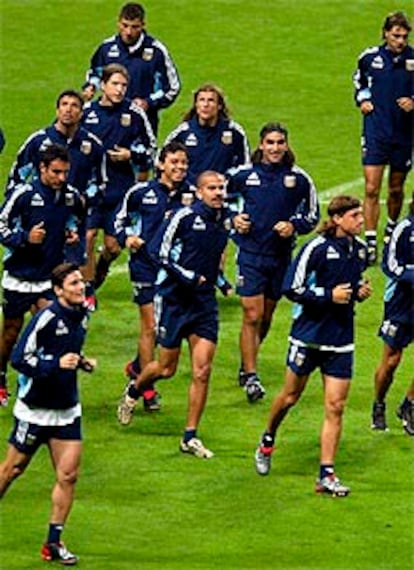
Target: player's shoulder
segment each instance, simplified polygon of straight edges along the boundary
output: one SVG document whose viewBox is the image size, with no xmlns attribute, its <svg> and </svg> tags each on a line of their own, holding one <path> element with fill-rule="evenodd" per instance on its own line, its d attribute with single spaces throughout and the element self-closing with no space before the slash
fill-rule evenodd
<svg viewBox="0 0 414 570">
<path fill-rule="evenodd" d="M 370 46 L 366 48 L 361 52 L 359 56 L 359 60 L 364 60 L 371 59 L 380 53 L 381 50 L 381 46 L 376 45 L 378 46 Z"/>
</svg>

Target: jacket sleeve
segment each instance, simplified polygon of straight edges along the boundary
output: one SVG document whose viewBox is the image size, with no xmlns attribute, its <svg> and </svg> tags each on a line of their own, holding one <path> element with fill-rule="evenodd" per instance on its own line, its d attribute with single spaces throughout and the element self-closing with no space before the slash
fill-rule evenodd
<svg viewBox="0 0 414 570">
<path fill-rule="evenodd" d="M 23 228 L 20 222 L 21 214 L 25 209 L 25 202 L 24 198 L 26 190 L 26 186 L 20 186 L 11 194 L 4 204 L 0 212 L 0 243 L 5 246 L 15 249 L 21 247 L 25 247 L 28 241 L 29 232 Z"/>
<path fill-rule="evenodd" d="M 50 309 L 46 309 L 33 317 L 15 346 L 12 352 L 11 359 L 11 363 L 14 368 L 25 375 L 31 377 L 46 377 L 59 369 L 59 362 L 60 354 L 55 352 L 48 352 L 41 339 L 54 337 L 53 322 L 55 319 L 55 315 Z"/>
<path fill-rule="evenodd" d="M 358 60 L 357 68 L 353 74 L 354 94 L 354 99 L 357 106 L 360 106 L 363 101 L 369 101 L 371 98 L 371 91 L 369 85 L 368 72 L 368 64 L 369 52 L 373 50 L 365 50 L 360 56 Z"/>
<path fill-rule="evenodd" d="M 8 176 L 6 192 L 6 197 L 10 195 L 17 185 L 31 181 L 37 172 L 38 162 L 39 146 L 37 137 L 33 135 L 26 140 L 20 148 Z"/>
<path fill-rule="evenodd" d="M 320 211 L 316 187 L 311 177 L 304 171 L 298 167 L 293 168 L 298 171 L 305 189 L 305 196 L 298 206 L 294 214 L 290 217 L 289 221 L 293 224 L 296 232 L 300 235 L 307 234 L 313 230 L 317 224 L 320 218 Z"/>
<path fill-rule="evenodd" d="M 330 305 L 332 302 L 332 290 L 317 286 L 315 278 L 315 274 L 318 270 L 319 261 L 321 257 L 321 243 L 319 238 L 315 238 L 303 246 L 298 255 L 290 265 L 283 281 L 282 292 L 287 298 L 294 302 L 304 305 L 310 304 L 314 306 L 319 306 Z"/>
<path fill-rule="evenodd" d="M 397 225 L 392 234 L 389 242 L 384 250 L 382 266 L 383 272 L 389 277 L 398 281 L 409 283 L 414 286 L 414 245 L 411 239 L 413 229 L 413 225 L 407 217 Z"/>
<path fill-rule="evenodd" d="M 157 68 L 154 75 L 153 91 L 146 100 L 150 108 L 159 109 L 168 107 L 174 102 L 181 90 L 181 84 L 177 69 L 166 47 L 160 42 L 155 39 L 154 45 L 157 50 Z"/>
</svg>

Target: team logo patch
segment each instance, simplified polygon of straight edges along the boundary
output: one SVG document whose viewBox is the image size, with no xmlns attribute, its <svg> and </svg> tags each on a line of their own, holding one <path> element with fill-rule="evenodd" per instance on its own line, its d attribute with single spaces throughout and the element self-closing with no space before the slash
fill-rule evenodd
<svg viewBox="0 0 414 570">
<path fill-rule="evenodd" d="M 300 367 L 304 364 L 305 358 L 305 354 L 302 353 L 298 351 L 295 356 L 294 358 L 294 362 L 296 365 L 296 366 Z"/>
<path fill-rule="evenodd" d="M 85 123 L 90 124 L 97 124 L 99 123 L 99 119 L 95 111 L 91 111 L 86 117 L 85 119 Z"/>
<path fill-rule="evenodd" d="M 194 199 L 194 195 L 190 192 L 183 192 L 181 196 L 181 204 L 184 206 L 189 206 L 193 203 Z"/>
<path fill-rule="evenodd" d="M 244 276 L 239 274 L 240 275 L 237 275 L 236 285 L 239 287 L 243 287 L 245 282 Z"/>
<path fill-rule="evenodd" d="M 91 153 L 92 149 L 92 143 L 89 141 L 85 141 L 82 141 L 80 149 L 83 154 L 88 155 Z"/>
<path fill-rule="evenodd" d="M 119 57 L 120 54 L 119 49 L 117 45 L 112 45 L 108 53 L 108 57 L 115 58 Z"/>
<path fill-rule="evenodd" d="M 336 251 L 334 247 L 330 246 L 329 246 L 327 250 L 327 259 L 339 259 L 340 255 L 338 251 Z"/>
<path fill-rule="evenodd" d="M 287 188 L 291 189 L 296 187 L 296 176 L 291 174 L 289 175 L 285 175 L 284 178 L 284 186 Z"/>
<path fill-rule="evenodd" d="M 383 69 L 384 67 L 384 62 L 382 57 L 378 55 L 378 56 L 375 57 L 372 62 L 371 65 L 374 69 Z"/>
<path fill-rule="evenodd" d="M 41 195 L 37 193 L 35 193 L 31 199 L 31 206 L 37 207 L 44 206 L 44 201 Z"/>
<path fill-rule="evenodd" d="M 224 228 L 226 231 L 230 231 L 232 227 L 232 223 L 230 218 L 226 218 L 223 223 Z"/>
<path fill-rule="evenodd" d="M 158 328 L 158 336 L 163 339 L 166 338 L 167 332 L 166 327 L 162 326 Z"/>
<path fill-rule="evenodd" d="M 233 135 L 232 131 L 227 130 L 222 132 L 221 141 L 224 145 L 228 145 L 232 144 L 233 140 Z"/>
<path fill-rule="evenodd" d="M 69 331 L 67 327 L 64 322 L 60 319 L 59 320 L 57 323 L 56 331 L 55 332 L 56 336 L 68 335 Z"/>
<path fill-rule="evenodd" d="M 196 217 L 191 228 L 196 231 L 205 231 L 206 229 L 206 225 L 204 221 L 200 216 L 196 216 Z"/>
<path fill-rule="evenodd" d="M 121 126 L 125 127 L 129 127 L 131 124 L 131 114 L 129 113 L 123 113 L 120 120 Z"/>
<path fill-rule="evenodd" d="M 65 206 L 69 207 L 73 207 L 75 203 L 74 193 L 72 192 L 66 192 L 65 195 Z"/>
<path fill-rule="evenodd" d="M 185 141 L 185 145 L 190 147 L 197 146 L 198 144 L 198 140 L 195 134 L 193 133 L 190 133 Z"/>
<path fill-rule="evenodd" d="M 158 204 L 158 198 L 156 194 L 153 189 L 150 189 L 143 197 L 143 201 L 142 199 L 143 204 L 155 205 Z"/>
<path fill-rule="evenodd" d="M 414 59 L 407 59 L 405 63 L 406 70 L 409 71 L 414 71 Z"/>
<path fill-rule="evenodd" d="M 257 173 L 256 172 L 252 172 L 248 177 L 246 181 L 246 185 L 252 186 L 256 185 L 256 186 L 260 185 L 260 179 Z"/>
<path fill-rule="evenodd" d="M 152 48 L 145 48 L 143 51 L 142 59 L 145 61 L 151 61 L 153 58 L 154 53 L 154 49 Z"/>
</svg>

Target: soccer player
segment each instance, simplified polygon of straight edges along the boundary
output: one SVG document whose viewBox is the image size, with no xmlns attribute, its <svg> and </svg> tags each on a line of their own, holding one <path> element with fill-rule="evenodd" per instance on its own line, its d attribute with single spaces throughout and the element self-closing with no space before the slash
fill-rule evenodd
<svg viewBox="0 0 414 570">
<path fill-rule="evenodd" d="M 4 494 L 13 481 L 25 471 L 39 447 L 45 443 L 48 447 L 56 478 L 51 495 L 51 510 L 48 536 L 41 550 L 43 560 L 59 562 L 64 565 L 75 565 L 79 558 L 67 549 L 61 539 L 61 535 L 72 506 L 82 450 L 81 435 L 81 411 L 77 383 L 77 370 L 93 371 L 96 361 L 83 355 L 82 348 L 85 338 L 88 313 L 84 305 L 85 287 L 82 274 L 74 264 L 64 263 L 52 270 L 52 282 L 56 298 L 53 303 L 36 315 L 30 322 L 13 351 L 12 363 L 19 373 L 18 381 L 19 385 L 17 398 L 14 408 L 14 426 L 9 439 L 9 445 L 5 459 L 0 465 L 0 498 Z"/>
<path fill-rule="evenodd" d="M 257 373 L 257 362 L 260 345 L 266 337 L 271 325 L 273 315 L 281 295 L 281 285 L 290 261 L 296 235 L 309 233 L 319 221 L 319 210 L 316 189 L 310 176 L 295 164 L 295 156 L 289 145 L 287 129 L 279 123 L 268 123 L 260 130 L 260 144 L 252 156 L 253 166 L 235 172 L 229 181 L 228 188 L 229 195 L 240 199 L 239 211 L 251 222 L 251 229 L 248 233 L 236 235 L 235 240 L 238 246 L 236 291 L 240 296 L 243 313 L 240 341 L 241 364 L 239 372 L 239 384 L 244 388 L 248 401 L 252 403 L 263 397 L 265 392 Z"/>
<path fill-rule="evenodd" d="M 192 205 L 194 194 L 185 180 L 188 164 L 186 147 L 178 142 L 172 142 L 161 149 L 157 165 L 157 177 L 150 182 L 138 183 L 128 190 L 123 200 L 118 207 L 115 216 L 115 235 L 122 247 L 127 247 L 130 253 L 129 262 L 130 279 L 133 285 L 133 300 L 138 305 L 139 313 L 140 331 L 136 356 L 126 367 L 127 376 L 131 379 L 135 378 L 144 367 L 154 359 L 155 332 L 154 309 L 154 301 L 155 284 L 158 268 L 149 251 L 148 245 L 171 212 L 180 207 Z M 152 388 L 143 392 L 144 409 L 148 411 L 157 411 L 160 406 L 157 392 Z"/>
<path fill-rule="evenodd" d="M 91 265 L 89 272 L 95 276 L 94 282 L 95 290 L 101 286 L 109 270 L 110 264 L 120 255 L 120 247 L 113 233 L 113 217 L 115 209 L 127 190 L 138 180 L 146 180 L 151 167 L 155 145 L 154 134 L 145 112 L 125 97 L 129 80 L 129 74 L 125 67 L 114 62 L 103 69 L 101 82 L 102 96 L 96 101 L 84 105 L 83 125 L 101 139 L 107 154 L 107 182 L 102 200 L 90 209 L 87 222 L 87 243 L 88 261 Z M 94 251 L 99 228 L 104 230 L 103 249 L 96 265 Z"/>
<path fill-rule="evenodd" d="M 383 351 L 381 360 L 375 372 L 375 398 L 372 411 L 372 428 L 381 431 L 387 430 L 386 411 L 385 399 L 402 358 L 403 352 L 414 339 L 414 197 L 413 195 L 408 216 L 399 223 L 394 230 L 384 252 L 382 268 L 387 278 L 384 297 L 384 311 L 383 320 L 378 334 L 383 340 Z M 405 397 L 397 411 L 397 415 L 402 421 L 405 430 L 409 435 L 414 436 L 414 382 L 409 387 Z"/>
<path fill-rule="evenodd" d="M 77 190 L 66 183 L 70 167 L 68 150 L 58 145 L 52 144 L 40 154 L 40 178 L 16 188 L 5 202 L 0 212 L 0 243 L 7 248 L 4 260 L 4 270 L 2 279 L 3 295 L 3 325 L 0 337 L 1 368 L 0 373 L 0 404 L 7 405 L 8 398 L 6 374 L 11 351 L 22 327 L 25 313 L 43 308 L 50 300 L 52 295 L 51 274 L 52 269 L 64 260 L 64 247 L 67 242 L 77 242 L 78 236 L 72 222 L 82 217 L 84 204 Z"/>
<path fill-rule="evenodd" d="M 186 146 L 189 159 L 188 181 L 195 185 L 198 175 L 207 170 L 213 170 L 226 175 L 230 169 L 241 165 L 250 164 L 249 144 L 244 130 L 240 125 L 230 118 L 230 114 L 223 91 L 216 85 L 208 83 L 199 87 L 194 94 L 192 108 L 184 115 L 184 121 L 177 126 L 167 137 L 164 144 L 174 141 L 179 141 Z"/>
<path fill-rule="evenodd" d="M 398 220 L 403 201 L 403 187 L 408 172 L 412 166 L 413 125 L 414 95 L 414 49 L 407 44 L 411 27 L 407 18 L 402 12 L 395 12 L 388 15 L 384 21 L 382 33 L 384 41 L 382 45 L 368 48 L 360 55 L 357 68 L 354 74 L 355 100 L 363 116 L 362 149 L 362 160 L 365 182 L 364 214 L 365 232 L 368 248 L 370 265 L 376 264 L 377 256 L 377 228 L 380 216 L 379 196 L 385 165 L 389 165 L 387 208 L 388 217 L 385 233 L 386 242 Z"/>
<path fill-rule="evenodd" d="M 206 402 L 212 363 L 216 347 L 218 332 L 218 309 L 215 294 L 215 286 L 222 252 L 226 244 L 229 232 L 232 226 L 239 231 L 246 231 L 250 224 L 239 215 L 235 216 L 223 206 L 225 190 L 224 176 L 211 170 L 200 174 L 197 184 L 198 200 L 190 207 L 180 209 L 173 215 L 164 231 L 159 252 L 159 260 L 162 267 L 155 300 L 157 319 L 157 338 L 159 346 L 158 359 L 149 363 L 127 389 L 118 406 L 118 419 L 122 425 L 130 424 L 138 398 L 147 387 L 158 380 L 173 377 L 178 364 L 182 341 L 188 339 L 192 367 L 192 377 L 189 389 L 189 400 L 186 427 L 180 445 L 180 450 L 200 458 L 211 458 L 214 454 L 205 447 L 196 434 Z"/>
<path fill-rule="evenodd" d="M 25 183 L 39 177 L 40 156 L 42 151 L 52 144 L 59 144 L 68 149 L 70 160 L 70 169 L 68 174 L 67 183 L 75 187 L 85 199 L 88 206 L 100 199 L 101 194 L 104 190 L 106 179 L 106 156 L 101 142 L 95 135 L 83 128 L 80 124 L 82 118 L 83 100 L 81 95 L 75 90 L 66 90 L 59 94 L 56 103 L 56 119 L 53 124 L 30 135 L 19 150 L 9 176 L 6 195 L 10 194 L 19 184 Z M 65 256 L 66 260 L 80 265 L 86 281 L 86 299 L 90 310 L 95 310 L 95 300 L 92 283 L 95 276 L 91 272 L 91 263 L 86 264 L 86 216 L 78 223 L 79 241 L 66 247 Z"/>
<path fill-rule="evenodd" d="M 92 56 L 90 69 L 87 73 L 84 88 L 85 99 L 90 100 L 100 86 L 104 67 L 111 63 L 120 63 L 128 70 L 131 79 L 129 83 L 126 95 L 147 113 L 153 132 L 157 135 L 159 119 L 158 114 L 161 109 L 169 107 L 176 100 L 181 88 L 180 81 L 176 67 L 165 45 L 147 33 L 145 29 L 145 10 L 141 4 L 133 3 L 127 3 L 121 9 L 118 21 L 118 34 L 107 39 L 100 45 Z"/>
<path fill-rule="evenodd" d="M 298 255 L 290 266 L 283 284 L 283 293 L 296 304 L 289 339 L 290 343 L 287 355 L 287 367 L 284 386 L 273 401 L 268 423 L 255 454 L 256 469 L 259 475 L 267 475 L 270 470 L 276 432 L 291 407 L 296 404 L 305 388 L 310 375 L 317 367 L 321 370 L 324 392 L 324 419 L 321 433 L 320 472 L 316 485 L 316 492 L 342 497 L 349 495 L 350 489 L 341 483 L 335 472 L 334 464 L 341 433 L 343 412 L 349 391 L 352 374 L 354 346 L 354 303 L 368 298 L 372 292 L 370 284 L 362 279 L 362 273 L 366 266 L 367 255 L 366 244 L 357 237 L 363 226 L 362 207 L 358 199 L 348 196 L 336 196 L 328 206 L 328 219 L 320 228 L 318 237 L 314 238 L 302 247 Z"/>
</svg>

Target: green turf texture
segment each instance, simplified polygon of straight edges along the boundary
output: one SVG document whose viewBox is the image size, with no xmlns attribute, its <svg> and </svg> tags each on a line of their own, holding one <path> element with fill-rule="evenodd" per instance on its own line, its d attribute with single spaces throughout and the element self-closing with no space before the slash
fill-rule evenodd
<svg viewBox="0 0 414 570">
<path fill-rule="evenodd" d="M 412 346 L 406 353 L 388 398 L 389 434 L 372 433 L 369 427 L 374 370 L 383 349 L 376 333 L 381 317 L 384 280 L 377 266 L 367 272 L 374 285 L 374 297 L 357 308 L 357 343 L 355 376 L 345 417 L 343 437 L 337 459 L 338 472 L 353 493 L 345 500 L 316 496 L 313 489 L 318 468 L 319 432 L 322 415 L 322 391 L 318 373 L 313 376 L 299 404 L 293 409 L 280 430 L 271 475 L 260 479 L 254 471 L 253 452 L 266 421 L 272 396 L 281 385 L 292 305 L 282 299 L 271 332 L 260 353 L 259 372 L 269 395 L 252 407 L 236 383 L 241 312 L 237 298 L 220 299 L 221 335 L 212 375 L 210 396 L 200 430 L 201 437 L 216 455 L 210 462 L 179 454 L 178 445 L 185 419 L 189 367 L 186 346 L 176 378 L 161 385 L 163 409 L 158 415 L 147 415 L 140 408 L 129 428 L 117 424 L 115 409 L 124 384 L 123 366 L 135 350 L 137 315 L 131 296 L 123 254 L 101 291 L 99 311 L 92 316 L 86 352 L 100 361 L 96 374 L 80 378 L 84 413 L 84 457 L 74 507 L 62 537 L 81 558 L 80 567 L 86 570 L 244 570 L 408 570 L 414 567 L 413 466 L 413 440 L 403 433 L 394 412 L 408 384 L 413 368 Z M 214 81 L 224 89 L 234 118 L 244 126 L 254 148 L 260 127 L 271 119 L 286 123 L 298 163 L 312 175 L 323 199 L 327 190 L 351 182 L 346 191 L 362 196 L 359 148 L 360 116 L 353 103 L 352 75 L 358 55 L 365 47 L 379 43 L 381 26 L 386 13 L 400 8 L 412 13 L 412 1 L 248 1 L 226 0 L 206 2 L 146 0 L 148 30 L 167 44 L 178 66 L 184 87 L 175 105 L 162 114 L 160 141 L 179 121 L 191 104 L 192 92 L 204 81 Z M 3 184 L 18 147 L 29 134 L 53 120 L 55 99 L 60 90 L 81 86 L 91 53 L 104 37 L 112 35 L 121 1 L 20 1 L 1 0 L 1 125 L 7 136 L 7 146 L 0 159 L 0 180 Z M 0 507 L 0 570 L 33 570 L 44 568 L 38 553 L 47 529 L 50 491 L 53 479 L 47 450 L 40 451 L 26 473 L 9 491 Z M 11 421 L 11 407 L 0 410 L 1 455 L 5 452 Z M 229 272 L 235 271 L 230 247 Z M 413 174 L 406 187 L 413 190 Z"/>
</svg>

